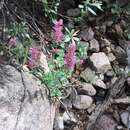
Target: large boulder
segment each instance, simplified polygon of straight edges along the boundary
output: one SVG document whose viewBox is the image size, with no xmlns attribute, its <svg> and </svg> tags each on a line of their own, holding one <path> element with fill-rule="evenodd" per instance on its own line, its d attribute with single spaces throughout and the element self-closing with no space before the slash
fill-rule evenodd
<svg viewBox="0 0 130 130">
<path fill-rule="evenodd" d="M 21 73 L 15 69 L 15 68 L 8 65 L 0 65 L 0 130 L 53 130 L 53 122 L 55 114 L 55 109 L 54 105 L 50 104 L 49 100 L 47 98 L 46 91 L 45 93 L 45 88 L 40 84 L 39 80 L 30 74 L 26 72 Z"/>
</svg>

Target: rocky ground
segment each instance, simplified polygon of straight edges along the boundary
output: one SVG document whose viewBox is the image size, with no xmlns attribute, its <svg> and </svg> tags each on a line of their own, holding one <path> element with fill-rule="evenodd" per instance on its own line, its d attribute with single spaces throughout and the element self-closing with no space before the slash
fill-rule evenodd
<svg viewBox="0 0 130 130">
<path fill-rule="evenodd" d="M 4 69 L 2 64 L 0 67 L 0 87 L 1 85 L 0 100 L 1 104 L 5 104 L 5 106 L 1 105 L 0 112 L 1 110 L 0 125 L 0 130 L 13 130 L 15 124 L 15 130 L 52 130 L 53 120 L 54 120 L 54 123 L 53 129 L 56 130 L 126 130 L 130 129 L 130 78 L 128 75 L 130 64 L 130 41 L 127 35 L 128 23 L 127 19 L 129 15 L 127 11 L 120 14 L 113 16 L 110 12 L 106 12 L 101 15 L 97 17 L 93 17 L 85 18 L 82 22 L 77 25 L 73 20 L 69 21 L 69 19 L 65 24 L 66 26 L 80 30 L 78 36 L 81 40 L 81 45 L 89 47 L 85 60 L 81 67 L 77 67 L 70 80 L 72 84 L 67 91 L 67 96 L 58 103 L 58 109 L 56 110 L 55 119 L 54 119 L 54 108 L 50 106 L 46 97 L 41 97 L 47 94 L 41 94 L 41 86 L 36 88 L 28 83 L 26 90 L 27 92 L 27 98 L 25 95 L 22 105 L 24 109 L 19 116 L 18 114 L 20 110 L 20 101 L 25 93 L 20 77 L 20 73 L 10 66 L 5 66 Z M 65 16 L 66 15 L 69 17 L 76 17 L 78 14 L 78 10 L 75 6 L 73 10 L 71 7 L 70 9 L 72 3 L 67 3 L 69 4 L 61 10 Z M 48 115 L 52 121 L 50 126 L 45 125 L 45 121 L 48 125 Z M 8 68 L 7 75 L 7 79 L 4 74 L 4 72 L 6 67 Z M 0 63 L 3 64 L 4 57 L 0 56 Z M 9 100 L 11 101 L 11 108 L 7 102 L 7 105 L 5 102 Z M 35 100 L 31 101 L 32 97 L 30 99 L 29 95 L 33 95 Z M 8 122 L 14 118 L 14 123 L 13 121 L 11 126 Z M 10 112 L 14 111 L 14 106 L 16 110 L 14 114 L 10 113 Z M 52 111 L 51 118 L 49 115 L 49 111 Z M 26 126 L 21 129 L 20 128 L 23 124 Z M 24 79 L 28 80 L 27 77 L 26 75 Z M 33 79 L 29 79 L 33 83 Z M 32 102 L 30 106 L 28 102 Z M 10 108 L 13 110 L 5 110 Z M 10 120 L 10 115 L 13 116 Z M 17 91 L 17 92 L 11 90 L 13 89 Z M 38 92 L 37 96 L 34 94 Z M 20 97 L 16 98 L 18 94 Z M 10 73 L 12 78 L 9 77 Z M 19 88 L 15 87 L 19 85 Z M 23 120 L 24 116 L 26 120 Z M 39 125 L 43 123 L 44 125 Z M 70 6 L 69 8 L 66 7 Z"/>
</svg>

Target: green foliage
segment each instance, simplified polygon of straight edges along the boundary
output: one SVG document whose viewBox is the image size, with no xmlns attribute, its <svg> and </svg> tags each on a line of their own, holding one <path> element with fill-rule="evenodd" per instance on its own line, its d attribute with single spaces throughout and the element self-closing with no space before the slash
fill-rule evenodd
<svg viewBox="0 0 130 130">
<path fill-rule="evenodd" d="M 43 4 L 45 12 L 45 16 L 51 18 L 49 19 L 53 22 L 56 18 L 57 20 L 58 9 L 60 2 L 60 0 L 53 0 L 50 2 L 47 0 L 43 0 Z"/>
<path fill-rule="evenodd" d="M 68 77 L 69 73 L 68 75 L 69 72 L 66 71 L 68 70 L 62 69 L 63 70 L 59 69 L 61 70 L 52 71 L 46 74 L 45 74 L 41 77 L 42 81 L 42 82 L 46 84 L 50 91 L 50 96 L 53 97 L 60 97 L 62 95 L 61 92 L 62 86 L 63 86 L 68 83 Z"/>
<path fill-rule="evenodd" d="M 6 32 L 7 37 L 9 38 L 13 36 L 17 37 L 19 42 L 20 42 L 25 46 L 30 46 L 33 41 L 33 40 L 29 34 L 29 29 L 26 22 L 22 22 L 20 23 L 15 23 L 11 25 L 12 26 L 8 28 Z"/>
<path fill-rule="evenodd" d="M 11 52 L 12 56 L 12 58 L 16 59 L 18 63 L 23 64 L 23 65 L 27 63 L 29 48 L 30 48 L 33 41 L 33 40 L 30 35 L 29 33 L 29 29 L 26 23 L 27 22 L 23 22 L 19 23 L 16 23 L 12 24 L 10 28 L 8 30 L 7 28 L 6 35 L 8 38 L 15 37 L 16 37 L 17 40 L 16 41 L 17 45 L 16 43 L 16 47 L 11 47 L 9 51 Z"/>
<path fill-rule="evenodd" d="M 84 4 L 80 4 L 79 7 L 81 10 L 81 12 L 83 15 L 89 12 L 94 15 L 97 15 L 96 10 L 99 9 L 101 11 L 103 11 L 102 7 L 100 6 L 102 6 L 102 2 L 101 1 L 93 0 L 95 1 L 89 0 L 87 0 L 82 3 Z"/>
</svg>

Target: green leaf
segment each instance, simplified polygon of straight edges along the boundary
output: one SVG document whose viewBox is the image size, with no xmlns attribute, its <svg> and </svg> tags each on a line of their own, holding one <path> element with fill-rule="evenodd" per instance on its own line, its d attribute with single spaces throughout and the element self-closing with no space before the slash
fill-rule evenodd
<svg viewBox="0 0 130 130">
<path fill-rule="evenodd" d="M 89 7 L 87 7 L 89 12 L 90 12 L 94 15 L 97 15 L 96 12 Z"/>
</svg>

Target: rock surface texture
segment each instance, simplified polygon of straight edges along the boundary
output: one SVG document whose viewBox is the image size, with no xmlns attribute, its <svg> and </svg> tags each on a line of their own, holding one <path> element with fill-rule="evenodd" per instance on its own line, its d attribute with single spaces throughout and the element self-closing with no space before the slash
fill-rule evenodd
<svg viewBox="0 0 130 130">
<path fill-rule="evenodd" d="M 39 81 L 33 76 L 27 73 L 23 72 L 21 73 L 14 68 L 8 65 L 4 66 L 0 65 L 0 130 L 53 130 L 53 121 L 55 114 L 55 108 L 52 104 L 51 106 L 47 98 L 44 87 L 41 86 Z"/>
</svg>

